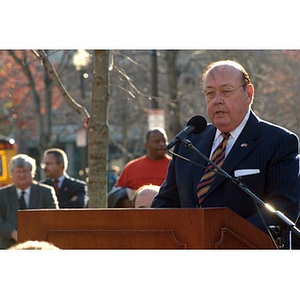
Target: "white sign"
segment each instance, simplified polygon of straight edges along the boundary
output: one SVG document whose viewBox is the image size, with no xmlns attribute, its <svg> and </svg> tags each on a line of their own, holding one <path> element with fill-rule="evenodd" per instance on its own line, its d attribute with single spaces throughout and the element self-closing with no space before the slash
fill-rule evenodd
<svg viewBox="0 0 300 300">
<path fill-rule="evenodd" d="M 78 130 L 76 134 L 76 146 L 79 147 L 86 147 L 87 145 L 87 135 L 86 128 L 82 128 Z"/>
<path fill-rule="evenodd" d="M 150 109 L 148 115 L 148 128 L 151 129 L 157 127 L 162 127 L 164 130 L 165 128 L 165 113 L 163 109 Z"/>
</svg>

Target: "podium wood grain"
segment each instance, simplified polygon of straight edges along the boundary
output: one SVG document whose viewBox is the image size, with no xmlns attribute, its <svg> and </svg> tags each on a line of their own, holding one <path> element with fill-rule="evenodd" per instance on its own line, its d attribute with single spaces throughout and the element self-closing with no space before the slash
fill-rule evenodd
<svg viewBox="0 0 300 300">
<path fill-rule="evenodd" d="M 62 249 L 270 249 L 274 248 L 269 236 L 227 208 L 183 209 L 129 209 L 77 209 L 41 210 L 28 210 L 18 211 L 18 233 L 20 242 L 31 240 L 42 240 L 50 242 Z"/>
</svg>

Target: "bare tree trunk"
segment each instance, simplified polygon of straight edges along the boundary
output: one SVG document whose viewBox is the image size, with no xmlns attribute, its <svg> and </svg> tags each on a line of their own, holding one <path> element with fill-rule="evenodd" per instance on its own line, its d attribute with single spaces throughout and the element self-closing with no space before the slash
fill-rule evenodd
<svg viewBox="0 0 300 300">
<path fill-rule="evenodd" d="M 53 81 L 49 74 L 48 69 L 44 67 L 44 74 L 45 94 L 45 105 L 44 126 L 44 130 L 41 137 L 40 146 L 40 153 L 41 157 L 42 157 L 44 150 L 50 146 L 50 139 L 52 131 L 52 91 Z M 47 53 L 47 50 L 44 51 Z"/>
<path fill-rule="evenodd" d="M 88 154 L 89 176 L 88 186 L 89 200 L 89 207 L 94 208 L 100 207 L 103 208 L 107 207 L 107 172 L 108 150 L 108 120 L 109 84 L 109 75 L 108 71 L 109 57 L 109 50 L 96 50 L 94 54 L 94 63 L 93 80 L 91 117 L 85 107 L 78 104 L 70 95 L 66 90 L 47 56 L 44 50 L 32 51 L 41 59 L 48 70 L 53 81 L 59 89 L 62 95 L 69 105 L 81 116 L 83 120 L 89 119 L 88 126 Z"/>
<path fill-rule="evenodd" d="M 93 75 L 92 98 L 92 106 L 88 129 L 88 144 L 89 178 L 88 182 L 89 196 L 89 208 L 107 208 L 107 172 L 108 150 L 108 141 L 109 137 L 108 122 L 108 116 L 109 88 L 109 75 L 108 71 L 109 57 L 109 50 L 95 50 L 94 55 L 94 68 Z"/>
</svg>

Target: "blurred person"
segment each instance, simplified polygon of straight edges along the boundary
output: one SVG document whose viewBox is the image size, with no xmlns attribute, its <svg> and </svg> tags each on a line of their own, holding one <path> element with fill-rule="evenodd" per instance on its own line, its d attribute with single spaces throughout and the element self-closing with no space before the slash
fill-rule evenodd
<svg viewBox="0 0 300 300">
<path fill-rule="evenodd" d="M 189 135 L 189 141 L 202 153 L 213 160 L 217 157 L 216 163 L 224 169 L 232 178 L 241 176 L 241 181 L 256 195 L 277 210 L 281 211 L 291 220 L 295 222 L 299 213 L 300 192 L 299 161 L 299 141 L 297 136 L 286 129 L 267 122 L 256 116 L 251 107 L 254 97 L 254 87 L 247 72 L 241 65 L 233 61 L 219 61 L 209 65 L 202 76 L 202 86 L 206 102 L 207 113 L 211 122 L 201 134 Z M 270 215 L 265 208 L 258 209 L 253 199 L 229 180 L 214 172 L 211 164 L 180 143 L 174 148 L 174 152 L 208 168 L 202 168 L 174 156 L 170 164 L 166 180 L 152 203 L 152 207 L 158 208 L 165 207 L 195 208 L 200 207 L 227 207 L 267 233 L 269 226 L 286 226 Z M 287 240 L 286 246 L 291 243 Z"/>
<path fill-rule="evenodd" d="M 50 186 L 54 187 L 56 192 L 60 208 L 83 208 L 88 206 L 88 201 L 87 186 L 86 182 L 74 178 L 69 176 L 66 171 L 68 167 L 68 159 L 66 153 L 62 149 L 56 148 L 50 148 L 44 152 L 44 156 L 43 161 L 41 165 L 47 178 L 41 181 L 41 182 Z"/>
<path fill-rule="evenodd" d="M 132 197 L 133 193 L 131 189 L 120 187 L 116 187 L 118 188 L 113 188 L 108 194 L 108 208 L 132 208 Z"/>
<path fill-rule="evenodd" d="M 17 222 L 17 211 L 21 209 L 57 209 L 58 207 L 57 197 L 53 188 L 37 182 L 33 180 L 36 170 L 36 161 L 32 158 L 24 154 L 19 154 L 12 157 L 9 167 L 12 177 L 13 183 L 0 189 L 0 248 L 5 249 L 13 245 L 18 241 Z"/>
<path fill-rule="evenodd" d="M 59 248 L 53 245 L 53 244 L 46 241 L 25 241 L 27 242 L 20 243 L 10 247 L 8 250 L 59 250 Z"/>
<path fill-rule="evenodd" d="M 114 186 L 117 180 L 119 172 L 120 172 L 120 168 L 117 166 L 113 166 L 109 169 L 108 174 L 108 192 L 110 192 Z"/>
<path fill-rule="evenodd" d="M 153 200 L 156 195 L 158 194 L 160 187 L 160 186 L 149 184 L 151 185 L 146 185 L 142 186 L 137 190 L 135 192 L 132 198 L 132 204 L 133 208 L 150 208 Z"/>
<path fill-rule="evenodd" d="M 129 188 L 134 191 L 143 185 L 148 184 L 161 185 L 165 179 L 167 171 L 171 158 L 166 152 L 166 146 L 168 142 L 167 136 L 165 130 L 162 128 L 155 128 L 148 131 L 145 138 L 144 146 L 147 151 L 146 154 L 131 161 L 126 164 L 117 181 L 114 187 L 124 187 Z"/>
</svg>

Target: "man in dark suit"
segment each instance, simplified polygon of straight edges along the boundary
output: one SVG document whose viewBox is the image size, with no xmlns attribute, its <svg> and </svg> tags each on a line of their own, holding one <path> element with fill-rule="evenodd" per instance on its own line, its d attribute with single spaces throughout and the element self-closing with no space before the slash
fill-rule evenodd
<svg viewBox="0 0 300 300">
<path fill-rule="evenodd" d="M 0 249 L 5 249 L 13 245 L 18 241 L 17 230 L 17 211 L 20 209 L 58 209 L 58 204 L 54 189 L 46 185 L 40 184 L 33 180 L 36 169 L 36 163 L 34 159 L 24 154 L 20 154 L 12 157 L 10 164 L 10 170 L 13 182 L 14 183 L 0 189 Z"/>
<path fill-rule="evenodd" d="M 202 77 L 202 85 L 207 107 L 207 113 L 212 123 L 199 135 L 189 135 L 188 139 L 207 157 L 212 157 L 214 151 L 223 139 L 221 133 L 230 133 L 225 150 L 225 159 L 221 167 L 233 177 L 241 177 L 243 182 L 255 194 L 274 208 L 282 212 L 294 222 L 299 214 L 300 192 L 299 163 L 299 144 L 297 136 L 288 130 L 261 120 L 251 111 L 251 106 L 254 96 L 254 88 L 248 75 L 241 65 L 232 61 L 222 61 L 211 64 Z M 169 168 L 166 179 L 153 202 L 151 207 L 204 207 L 225 207 L 229 208 L 261 229 L 267 231 L 252 198 L 229 180 L 219 174 L 215 175 L 207 187 L 206 195 L 201 188 L 205 169 L 174 156 Z M 177 145 L 173 151 L 203 166 L 207 166 L 207 162 L 192 151 L 183 145 Z M 265 209 L 260 209 L 268 225 L 277 224 L 276 220 L 267 213 Z M 199 197 L 204 193 L 204 198 Z"/>
<path fill-rule="evenodd" d="M 45 174 L 47 178 L 41 182 L 54 187 L 56 191 L 60 208 L 83 208 L 88 206 L 87 184 L 83 181 L 70 177 L 66 172 L 68 165 L 68 161 L 66 153 L 62 149 L 56 148 L 52 148 L 45 151 L 42 165 Z"/>
</svg>

